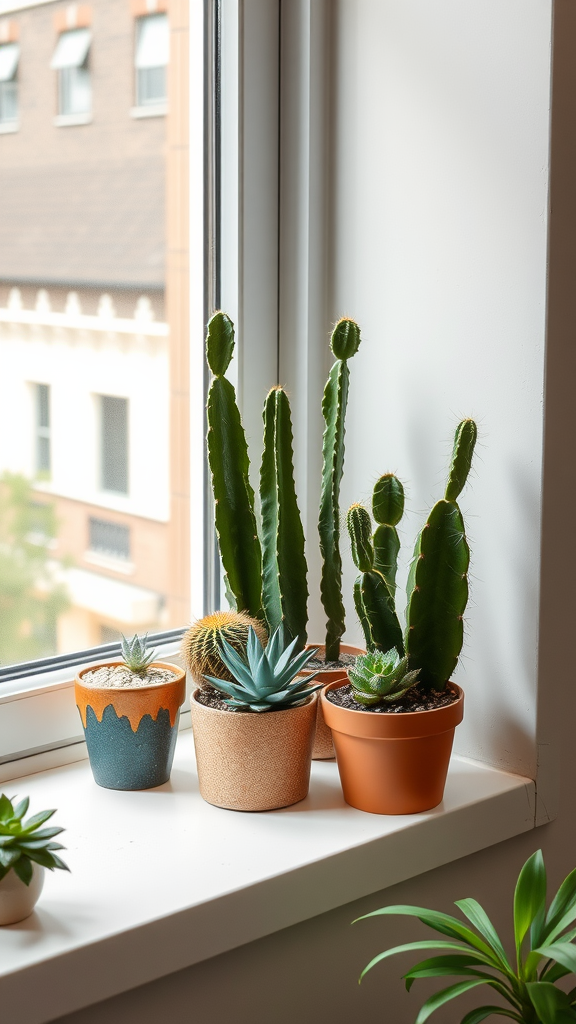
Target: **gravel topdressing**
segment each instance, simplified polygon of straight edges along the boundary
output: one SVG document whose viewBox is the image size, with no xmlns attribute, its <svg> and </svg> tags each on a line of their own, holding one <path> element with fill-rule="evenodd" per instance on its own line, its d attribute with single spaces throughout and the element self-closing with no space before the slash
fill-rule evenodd
<svg viewBox="0 0 576 1024">
<path fill-rule="evenodd" d="M 82 677 L 82 683 L 87 686 L 102 688 L 110 688 L 141 687 L 166 683 L 176 678 L 176 673 L 166 669 L 149 668 L 143 677 L 133 672 L 126 666 L 119 665 L 117 666 L 103 666 L 85 673 Z"/>
</svg>

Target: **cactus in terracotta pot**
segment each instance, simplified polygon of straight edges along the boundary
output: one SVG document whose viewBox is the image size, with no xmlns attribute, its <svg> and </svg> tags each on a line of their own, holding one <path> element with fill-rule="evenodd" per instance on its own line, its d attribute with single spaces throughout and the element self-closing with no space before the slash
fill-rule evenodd
<svg viewBox="0 0 576 1024">
<path fill-rule="evenodd" d="M 247 444 L 233 386 L 224 376 L 232 357 L 234 346 L 234 327 L 229 317 L 223 312 L 216 312 L 209 322 L 206 346 L 207 361 L 213 376 L 208 393 L 207 410 L 208 431 L 207 436 L 208 459 L 211 472 L 215 509 L 215 522 L 228 591 L 234 598 L 237 610 L 262 619 L 262 559 L 254 509 L 254 494 L 249 479 L 249 462 Z"/>
<path fill-rule="evenodd" d="M 292 639 L 297 640 L 297 648 L 303 647 L 306 641 L 308 587 L 307 582 L 307 568 L 304 550 L 304 534 L 295 490 L 292 451 L 292 430 L 289 401 L 285 391 L 280 386 L 269 391 L 264 408 L 264 443 L 260 479 L 262 555 L 263 559 L 262 600 L 266 620 L 270 635 L 282 624 Z"/>
<path fill-rule="evenodd" d="M 419 684 L 426 689 L 444 690 L 457 664 L 463 642 L 463 618 L 468 598 L 468 582 L 469 552 L 463 518 L 457 500 L 467 480 L 477 437 L 477 427 L 473 420 L 467 418 L 458 425 L 455 435 L 452 457 L 444 498 L 435 504 L 418 538 L 408 581 L 408 595 L 406 645 L 410 668 L 420 670 Z"/>
<path fill-rule="evenodd" d="M 336 359 L 330 371 L 323 395 L 322 408 L 325 425 L 323 440 L 323 462 L 319 519 L 320 548 L 322 557 L 321 598 L 327 618 L 325 650 L 326 662 L 338 661 L 340 641 L 345 629 L 345 613 L 342 595 L 342 561 L 340 551 L 340 518 L 339 497 L 344 461 L 345 419 L 349 385 L 349 374 L 348 361 L 358 350 L 360 343 L 360 329 L 353 320 L 343 318 L 336 325 L 332 333 L 331 347 Z"/>
</svg>

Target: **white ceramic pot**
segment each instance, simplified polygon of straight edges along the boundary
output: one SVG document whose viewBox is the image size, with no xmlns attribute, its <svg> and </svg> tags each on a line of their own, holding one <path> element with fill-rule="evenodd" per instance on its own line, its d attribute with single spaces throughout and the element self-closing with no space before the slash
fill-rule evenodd
<svg viewBox="0 0 576 1024">
<path fill-rule="evenodd" d="M 32 878 L 28 887 L 23 883 L 13 870 L 9 871 L 0 882 L 0 926 L 10 925 L 24 920 L 31 915 L 42 891 L 45 873 L 45 868 L 34 863 Z"/>
</svg>

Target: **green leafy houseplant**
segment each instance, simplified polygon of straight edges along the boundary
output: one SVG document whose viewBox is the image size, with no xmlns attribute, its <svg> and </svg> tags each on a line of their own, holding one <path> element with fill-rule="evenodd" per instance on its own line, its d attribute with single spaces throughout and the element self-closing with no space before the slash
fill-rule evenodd
<svg viewBox="0 0 576 1024">
<path fill-rule="evenodd" d="M 250 627 L 245 658 L 222 638 L 221 658 L 235 681 L 231 682 L 209 676 L 204 676 L 218 690 L 228 695 L 224 702 L 231 706 L 257 712 L 281 710 L 296 706 L 305 700 L 323 685 L 309 686 L 314 675 L 297 678 L 317 652 L 316 648 L 296 654 L 297 638 L 286 645 L 281 625 L 275 630 L 265 650 L 254 629 Z"/>
<path fill-rule="evenodd" d="M 418 907 L 401 905 L 385 907 L 358 920 L 383 915 L 405 915 L 415 917 L 447 939 L 419 941 L 396 946 L 376 956 L 363 971 L 360 980 L 377 964 L 400 952 L 434 950 L 440 954 L 419 962 L 404 975 L 407 991 L 420 978 L 457 976 L 464 979 L 432 995 L 420 1009 L 415 1024 L 424 1024 L 433 1012 L 460 995 L 480 986 L 487 986 L 503 998 L 508 1005 L 484 1005 L 467 1013 L 460 1024 L 477 1024 L 489 1017 L 499 1015 L 524 1024 L 570 1024 L 576 1022 L 576 986 L 567 993 L 556 987 L 556 982 L 576 971 L 576 928 L 571 927 L 576 920 L 576 868 L 566 877 L 546 910 L 546 873 L 541 850 L 530 857 L 521 869 L 514 894 L 513 909 L 515 956 L 510 959 L 485 910 L 473 899 L 460 900 L 455 903 L 472 927 L 450 915 Z"/>
<path fill-rule="evenodd" d="M 56 810 L 44 810 L 23 821 L 29 806 L 29 797 L 24 798 L 16 805 L 3 793 L 0 797 L 0 882 L 12 870 L 25 885 L 29 887 L 33 872 L 33 862 L 51 870 L 57 869 L 70 870 L 55 852 L 65 848 L 53 839 L 65 830 L 61 827 L 51 826 L 47 828 L 41 828 L 54 814 Z"/>
<path fill-rule="evenodd" d="M 377 650 L 358 656 L 353 667 L 349 669 L 348 675 L 354 699 L 363 706 L 373 706 L 398 700 L 416 684 L 418 677 L 418 670 L 408 671 L 408 657 L 401 658 L 396 649 L 393 648 L 385 653 Z"/>
</svg>

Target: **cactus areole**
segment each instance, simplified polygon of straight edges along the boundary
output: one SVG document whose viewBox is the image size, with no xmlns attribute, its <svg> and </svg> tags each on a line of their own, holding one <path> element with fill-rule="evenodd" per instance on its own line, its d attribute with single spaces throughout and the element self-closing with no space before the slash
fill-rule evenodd
<svg viewBox="0 0 576 1024">
<path fill-rule="evenodd" d="M 331 347 L 336 359 L 331 369 L 324 391 L 322 410 L 325 423 L 323 442 L 323 463 L 319 520 L 319 531 L 322 560 L 321 587 L 321 598 L 327 618 L 325 656 L 327 662 L 339 660 L 340 640 L 345 630 L 345 613 L 342 595 L 342 563 L 340 551 L 340 519 L 339 496 L 344 463 L 345 418 L 348 398 L 349 382 L 349 371 L 347 362 L 358 350 L 360 343 L 360 330 L 355 321 L 345 318 L 337 323 L 332 333 Z"/>
</svg>

